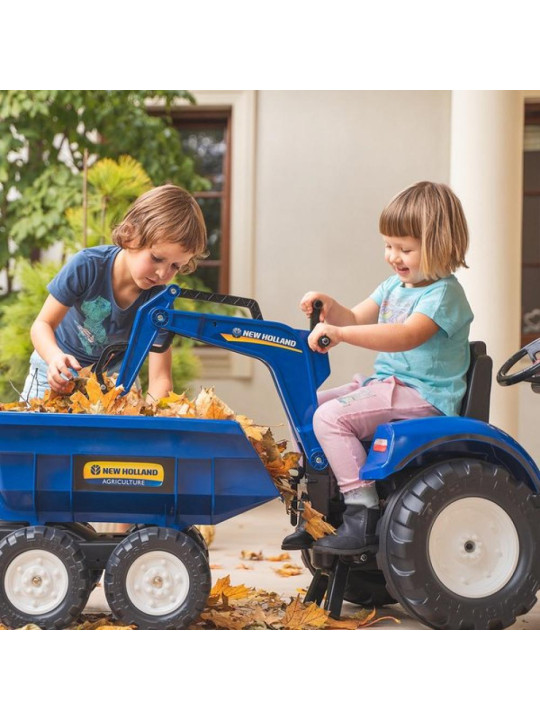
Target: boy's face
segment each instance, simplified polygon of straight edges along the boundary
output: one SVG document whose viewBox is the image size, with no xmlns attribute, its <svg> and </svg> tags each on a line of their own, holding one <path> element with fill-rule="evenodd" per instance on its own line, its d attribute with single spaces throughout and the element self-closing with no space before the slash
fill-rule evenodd
<svg viewBox="0 0 540 720">
<path fill-rule="evenodd" d="M 126 263 L 133 280 L 140 289 L 145 290 L 158 285 L 167 285 L 174 277 L 193 258 L 193 253 L 185 251 L 181 244 L 177 243 L 161 242 L 148 247 L 144 247 L 140 249 L 132 249 L 128 246 L 124 247 L 126 254 Z"/>
</svg>

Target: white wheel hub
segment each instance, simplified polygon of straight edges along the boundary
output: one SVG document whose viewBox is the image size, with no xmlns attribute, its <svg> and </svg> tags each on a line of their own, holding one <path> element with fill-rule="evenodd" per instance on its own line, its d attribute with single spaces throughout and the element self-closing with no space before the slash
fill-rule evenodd
<svg viewBox="0 0 540 720">
<path fill-rule="evenodd" d="M 150 615 L 165 615 L 175 611 L 182 605 L 188 595 L 190 583 L 189 574 L 183 562 L 173 554 L 165 551 L 150 551 L 137 558 L 130 566 L 126 576 L 126 589 L 129 599 L 138 610 Z"/>
<path fill-rule="evenodd" d="M 445 507 L 435 519 L 431 529 L 428 544 L 429 558 L 434 571 L 440 582 L 453 592 L 464 597 L 473 598 L 486 597 L 495 593 L 505 586 L 512 576 L 517 566 L 519 558 L 519 537 L 513 521 L 503 508 L 486 498 L 471 497 L 458 500 Z"/>
<path fill-rule="evenodd" d="M 66 567 L 60 558 L 48 551 L 36 549 L 20 553 L 7 567 L 4 578 L 4 590 L 9 601 L 18 611 L 32 615 L 42 615 L 55 609 L 63 600 L 67 593 L 69 585 L 69 577 Z"/>
</svg>

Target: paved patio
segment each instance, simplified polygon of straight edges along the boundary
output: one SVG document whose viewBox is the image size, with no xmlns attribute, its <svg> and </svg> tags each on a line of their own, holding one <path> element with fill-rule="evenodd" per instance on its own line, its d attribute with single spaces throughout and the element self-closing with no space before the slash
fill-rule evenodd
<svg viewBox="0 0 540 720">
<path fill-rule="evenodd" d="M 303 565 L 299 551 L 290 551 L 290 559 L 279 562 L 271 561 L 266 558 L 278 556 L 283 552 L 280 547 L 282 538 L 292 530 L 283 505 L 278 499 L 215 526 L 215 536 L 210 546 L 210 557 L 213 584 L 218 579 L 229 575 L 232 585 L 244 585 L 277 593 L 286 598 L 292 598 L 306 590 L 311 580 L 311 574 Z M 392 630 L 430 630 L 409 615 L 397 604 L 379 609 L 378 614 L 397 618 L 400 622 L 384 621 L 363 630 L 367 631 Z M 540 602 L 526 615 L 520 617 L 510 629 L 515 630 L 540 629 Z M 101 612 L 109 611 L 101 585 L 93 591 L 85 612 Z M 285 562 L 301 567 L 301 574 L 286 577 L 280 575 L 275 571 L 284 566 Z M 343 615 L 350 615 L 358 611 L 358 606 L 344 602 Z M 253 553 L 266 559 L 252 561 L 246 557 Z"/>
</svg>

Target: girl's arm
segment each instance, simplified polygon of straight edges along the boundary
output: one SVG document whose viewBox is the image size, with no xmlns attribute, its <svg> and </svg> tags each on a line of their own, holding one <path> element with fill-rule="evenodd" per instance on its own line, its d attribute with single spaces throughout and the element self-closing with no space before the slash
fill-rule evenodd
<svg viewBox="0 0 540 720">
<path fill-rule="evenodd" d="M 172 348 L 169 349 L 163 353 L 149 353 L 149 372 L 148 401 L 156 401 L 163 397 L 166 397 L 173 388 L 172 377 Z"/>
<path fill-rule="evenodd" d="M 309 317 L 312 313 L 314 299 L 320 299 L 323 303 L 320 315 L 320 320 L 340 327 L 358 324 L 373 324 L 377 322 L 378 318 L 379 307 L 372 298 L 368 298 L 351 309 L 344 306 L 339 303 L 333 298 L 323 293 L 315 291 L 310 291 L 304 295 L 300 303 L 300 309 Z"/>
<path fill-rule="evenodd" d="M 308 343 L 311 349 L 320 352 L 324 352 L 342 342 L 382 352 L 401 352 L 410 350 L 423 344 L 439 330 L 439 326 L 430 318 L 420 313 L 414 313 L 403 323 L 375 324 L 339 327 L 320 322 L 308 337 Z M 327 348 L 320 348 L 317 343 L 318 339 L 325 334 L 331 341 Z"/>
<path fill-rule="evenodd" d="M 53 296 L 49 295 L 31 327 L 30 334 L 34 347 L 38 353 L 48 365 L 47 379 L 52 389 L 60 393 L 65 392 L 69 389 L 69 381 L 73 376 L 69 369 L 80 370 L 81 366 L 74 356 L 64 353 L 57 344 L 54 331 L 66 314 L 69 308 L 56 300 Z"/>
</svg>

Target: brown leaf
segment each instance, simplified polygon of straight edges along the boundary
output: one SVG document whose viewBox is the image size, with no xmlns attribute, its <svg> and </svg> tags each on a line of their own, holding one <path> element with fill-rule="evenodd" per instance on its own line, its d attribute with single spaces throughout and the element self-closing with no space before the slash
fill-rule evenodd
<svg viewBox="0 0 540 720">
<path fill-rule="evenodd" d="M 295 630 L 299 630 L 309 628 L 321 628 L 326 624 L 329 612 L 313 603 L 305 605 L 297 597 L 287 606 L 283 622 L 284 629 Z"/>
<path fill-rule="evenodd" d="M 314 509 L 309 501 L 305 501 L 302 516 L 305 521 L 305 530 L 316 540 L 326 535 L 336 533 L 335 528 L 324 520 L 324 517 L 321 513 Z"/>
<path fill-rule="evenodd" d="M 243 630 L 249 623 L 250 625 L 251 618 L 240 617 L 232 612 L 226 612 L 214 610 L 210 610 L 201 614 L 201 619 L 205 621 L 210 622 L 218 629 L 237 630 Z"/>
<path fill-rule="evenodd" d="M 233 411 L 221 400 L 216 396 L 213 388 L 203 388 L 195 400 L 195 408 L 198 416 L 207 419 L 232 419 L 234 415 Z"/>
<path fill-rule="evenodd" d="M 299 565 L 289 563 L 285 563 L 282 568 L 276 569 L 272 568 L 276 574 L 284 577 L 288 577 L 297 575 L 302 574 L 303 570 Z"/>
<path fill-rule="evenodd" d="M 217 580 L 210 592 L 210 599 L 219 601 L 220 600 L 227 605 L 230 600 L 237 600 L 243 598 L 248 597 L 251 591 L 243 585 L 233 586 L 230 585 L 230 576 L 228 575 L 225 577 Z"/>
<path fill-rule="evenodd" d="M 262 551 L 256 552 L 252 551 L 248 551 L 242 550 L 240 555 L 241 559 L 253 561 L 263 561 L 264 557 Z"/>
<path fill-rule="evenodd" d="M 285 552 L 284 552 L 279 555 L 275 556 L 270 556 L 266 558 L 268 561 L 273 562 L 282 562 L 290 559 L 290 557 L 289 553 Z"/>
</svg>

